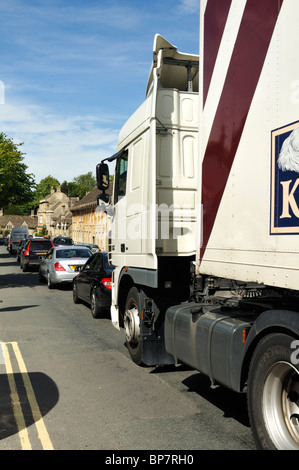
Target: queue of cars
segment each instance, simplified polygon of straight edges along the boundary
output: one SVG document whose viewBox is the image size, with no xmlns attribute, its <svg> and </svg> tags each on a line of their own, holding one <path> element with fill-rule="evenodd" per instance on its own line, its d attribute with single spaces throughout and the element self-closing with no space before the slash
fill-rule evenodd
<svg viewBox="0 0 299 470">
<path fill-rule="evenodd" d="M 103 313 L 109 309 L 111 304 L 112 274 L 114 267 L 108 264 L 108 253 L 100 251 L 98 245 L 88 244 L 75 244 L 71 238 L 67 237 L 56 237 L 52 240 L 45 237 L 29 237 L 20 241 L 16 249 L 16 256 L 24 273 L 31 268 L 39 272 L 39 278 L 41 282 L 46 281 L 49 289 L 53 289 L 57 285 L 68 284 L 72 285 L 74 303 L 83 302 L 89 304 L 93 318 L 101 317 Z"/>
</svg>

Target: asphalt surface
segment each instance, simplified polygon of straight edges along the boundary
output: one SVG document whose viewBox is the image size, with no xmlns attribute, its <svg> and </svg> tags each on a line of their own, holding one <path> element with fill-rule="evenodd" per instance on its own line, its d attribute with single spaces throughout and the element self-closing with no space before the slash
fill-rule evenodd
<svg viewBox="0 0 299 470">
<path fill-rule="evenodd" d="M 0 387 L 1 394 L 0 412 L 0 450 L 21 450 L 27 446 L 33 450 L 51 449 L 58 450 L 102 450 L 102 455 L 112 455 L 115 459 L 119 451 L 151 451 L 154 460 L 157 451 L 190 454 L 202 450 L 255 450 L 248 419 L 246 397 L 220 387 L 212 389 L 208 378 L 185 366 L 157 368 L 144 368 L 136 366 L 131 360 L 124 343 L 124 334 L 114 329 L 109 317 L 93 319 L 87 305 L 73 303 L 71 289 L 67 287 L 49 290 L 46 284 L 40 283 L 37 272 L 22 272 L 15 257 L 8 254 L 5 246 L 0 246 Z"/>
</svg>

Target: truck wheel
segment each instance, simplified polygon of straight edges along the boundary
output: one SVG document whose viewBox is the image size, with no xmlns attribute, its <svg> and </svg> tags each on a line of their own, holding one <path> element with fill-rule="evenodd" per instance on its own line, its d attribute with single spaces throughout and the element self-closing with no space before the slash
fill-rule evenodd
<svg viewBox="0 0 299 470">
<path fill-rule="evenodd" d="M 127 345 L 130 355 L 132 359 L 136 364 L 141 365 L 143 356 L 143 345 L 140 334 L 140 329 L 141 305 L 140 294 L 137 288 L 133 287 L 129 291 L 125 307 L 124 320 L 124 325 Z"/>
<path fill-rule="evenodd" d="M 248 407 L 253 436 L 258 449 L 265 450 L 299 450 L 299 374 L 298 365 L 294 359 L 294 350 L 291 345 L 295 339 L 290 335 L 279 333 L 274 333 L 263 338 L 257 346 L 251 362 L 248 383 Z"/>
</svg>

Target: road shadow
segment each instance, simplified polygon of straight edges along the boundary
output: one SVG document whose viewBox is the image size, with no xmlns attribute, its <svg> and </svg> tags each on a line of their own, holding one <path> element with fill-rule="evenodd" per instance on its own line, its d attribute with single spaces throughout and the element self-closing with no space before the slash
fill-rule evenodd
<svg viewBox="0 0 299 470">
<path fill-rule="evenodd" d="M 209 378 L 203 374 L 185 365 L 181 365 L 179 366 L 167 366 L 159 368 L 159 367 L 152 371 L 152 373 L 162 373 L 171 372 L 190 371 L 191 375 L 182 380 L 182 384 L 187 387 L 187 392 L 197 394 L 215 406 L 223 412 L 223 417 L 228 418 L 233 418 L 241 424 L 247 427 L 250 427 L 247 405 L 247 397 L 245 393 L 238 393 L 222 386 L 211 387 L 211 382 Z"/>
<path fill-rule="evenodd" d="M 15 259 L 15 256 L 10 254 L 7 252 L 0 252 L 0 258 L 2 259 L 6 259 L 10 258 L 11 260 Z"/>
<path fill-rule="evenodd" d="M 42 417 L 46 415 L 49 411 L 55 407 L 59 400 L 59 391 L 54 381 L 48 376 L 42 373 L 36 372 L 34 373 L 28 373 L 34 392 L 37 403 Z M 1 398 L 0 403 L 0 441 L 19 432 L 15 420 L 12 407 L 11 395 L 8 378 L 10 377 L 6 374 L 0 374 L 0 394 Z M 32 415 L 32 411 L 29 403 L 22 376 L 19 372 L 13 375 L 17 387 L 18 393 L 26 428 L 30 426 L 35 422 Z"/>
<path fill-rule="evenodd" d="M 31 271 L 16 273 L 0 275 L 0 290 L 5 288 L 30 287 L 42 286 L 46 286 L 46 283 L 39 280 L 39 275 L 38 270 L 32 270 Z M 54 286 L 53 291 L 58 290 L 72 291 L 72 283 L 58 284 Z M 0 266 L 2 266 L 1 262 Z"/>
<path fill-rule="evenodd" d="M 39 307 L 39 305 L 26 305 L 21 306 L 17 306 L 9 307 L 0 308 L 0 315 L 2 312 L 17 311 Z"/>
<path fill-rule="evenodd" d="M 245 393 L 238 393 L 224 387 L 218 386 L 212 389 L 210 380 L 207 376 L 197 373 L 186 378 L 186 379 L 181 382 L 188 388 L 188 392 L 192 393 L 196 393 L 223 411 L 223 417 L 228 418 L 232 418 L 247 427 L 250 427 L 247 405 L 247 397 Z"/>
<path fill-rule="evenodd" d="M 32 272 L 24 273 L 20 271 L 20 273 L 6 274 L 0 275 L 0 289 L 12 287 L 32 287 L 37 285 L 39 281 L 38 280 L 38 273 L 36 272 Z M 1 264 L 0 264 L 1 267 L 3 265 Z"/>
<path fill-rule="evenodd" d="M 95 321 L 103 319 L 107 319 L 111 320 L 110 310 L 108 309 L 106 309 L 102 311 L 99 317 L 93 319 L 95 320 Z M 91 308 L 90 304 L 86 302 L 85 301 L 80 299 L 79 305 L 80 304 L 87 308 L 89 311 L 90 313 Z"/>
<path fill-rule="evenodd" d="M 5 262 L 1 262 L 1 267 L 6 267 L 18 264 L 16 262 L 16 260 L 14 263 L 9 261 Z"/>
</svg>

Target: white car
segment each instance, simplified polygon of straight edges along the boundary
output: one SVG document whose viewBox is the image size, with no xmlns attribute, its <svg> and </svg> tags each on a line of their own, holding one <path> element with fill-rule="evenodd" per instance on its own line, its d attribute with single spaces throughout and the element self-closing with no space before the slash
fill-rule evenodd
<svg viewBox="0 0 299 470">
<path fill-rule="evenodd" d="M 87 247 L 78 247 L 71 245 L 73 246 L 55 246 L 50 251 L 40 262 L 39 273 L 40 281 L 47 280 L 49 290 L 57 284 L 66 283 L 71 283 L 73 279 L 78 273 L 78 272 L 85 264 L 92 254 L 92 253 Z"/>
</svg>

